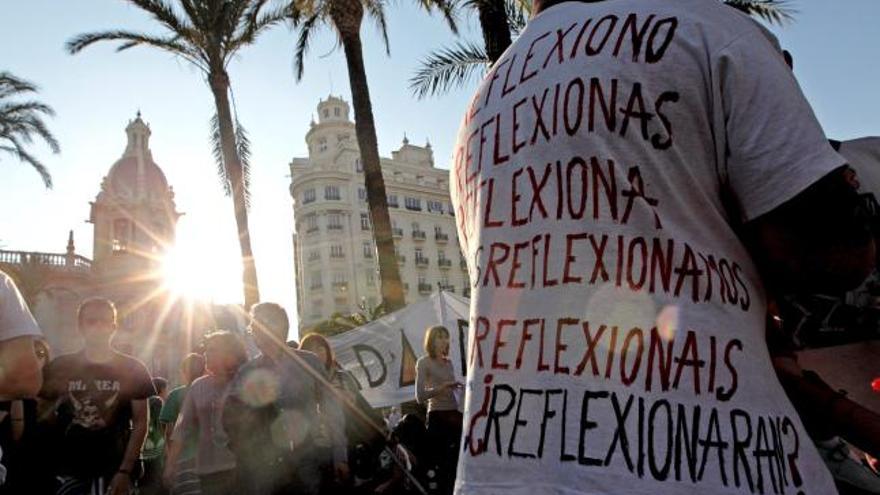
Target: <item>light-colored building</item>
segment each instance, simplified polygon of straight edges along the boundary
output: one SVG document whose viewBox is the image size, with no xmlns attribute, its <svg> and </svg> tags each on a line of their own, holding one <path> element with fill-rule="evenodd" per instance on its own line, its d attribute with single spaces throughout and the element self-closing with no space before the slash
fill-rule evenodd
<svg viewBox="0 0 880 495">
<path fill-rule="evenodd" d="M 175 379 L 182 356 L 197 345 L 203 333 L 217 328 L 240 329 L 245 325 L 240 310 L 178 299 L 162 287 L 161 261 L 166 250 L 174 241 L 178 217 L 173 191 L 161 169 L 153 159 L 149 144 L 151 130 L 139 115 L 126 126 L 127 143 L 121 157 L 110 167 L 91 206 L 88 221 L 93 224 L 93 260 L 77 254 L 72 230 L 68 237 L 66 253 L 0 250 L 0 269 L 12 276 L 24 295 L 55 356 L 78 351 L 82 346 L 82 339 L 77 329 L 76 314 L 79 304 L 89 297 L 106 297 L 116 304 L 119 314 L 119 329 L 114 338 L 114 346 L 143 360 L 154 375 Z"/>
<path fill-rule="evenodd" d="M 294 247 L 296 285 L 300 329 L 328 318 L 334 312 L 349 313 L 356 312 L 361 301 L 373 307 L 380 301 L 378 267 L 370 223 L 359 150 L 348 103 L 337 97 L 331 96 L 318 104 L 318 122 L 313 122 L 306 136 L 309 158 L 294 158 L 290 164 L 292 197 L 295 222 Z M 399 265 L 407 303 L 418 301 L 441 289 L 469 296 L 466 266 L 460 253 L 452 208 L 450 204 L 448 170 L 436 168 L 430 142 L 423 146 L 412 145 L 404 136 L 402 146 L 381 161 Z"/>
</svg>

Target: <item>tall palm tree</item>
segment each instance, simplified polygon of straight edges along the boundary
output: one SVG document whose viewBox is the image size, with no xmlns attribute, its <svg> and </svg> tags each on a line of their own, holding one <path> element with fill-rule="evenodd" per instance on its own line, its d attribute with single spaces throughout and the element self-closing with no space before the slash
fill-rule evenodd
<svg viewBox="0 0 880 495">
<path fill-rule="evenodd" d="M 304 59 L 308 49 L 310 38 L 318 26 L 329 25 L 336 31 L 346 59 L 355 118 L 355 130 L 364 171 L 366 193 L 377 251 L 381 292 L 384 308 L 389 312 L 403 307 L 405 303 L 402 285 L 395 253 L 383 176 L 381 168 L 372 106 L 364 64 L 360 29 L 365 13 L 376 21 L 386 48 L 386 53 L 390 53 L 384 9 L 385 0 L 297 0 L 291 3 L 292 16 L 299 29 L 295 55 L 295 74 L 298 81 L 302 78 L 304 70 Z M 445 0 L 419 0 L 420 5 L 429 11 L 436 8 L 443 13 L 452 30 L 456 30 L 450 7 Z"/>
<path fill-rule="evenodd" d="M 479 15 L 484 42 L 483 47 L 468 41 L 456 43 L 448 47 L 444 47 L 429 53 L 410 80 L 410 88 L 418 98 L 445 94 L 452 89 L 466 86 L 475 76 L 483 76 L 524 27 L 530 14 L 530 0 L 468 0 L 461 4 L 465 8 L 477 9 Z M 789 0 L 723 0 L 726 5 L 772 24 L 782 24 L 793 19 L 794 10 L 789 5 Z M 491 9 L 492 14 L 498 13 L 498 8 L 494 4 L 499 2 L 503 4 L 503 9 L 507 16 L 506 31 L 505 24 L 497 20 L 493 22 L 484 22 L 484 11 Z M 493 3 L 492 7 L 486 7 L 487 2 Z"/>
<path fill-rule="evenodd" d="M 32 166 L 40 175 L 46 188 L 52 188 L 52 178 L 44 164 L 27 150 L 27 146 L 33 143 L 35 137 L 42 138 L 54 153 L 59 153 L 60 149 L 58 141 L 48 129 L 43 120 L 43 116 L 53 116 L 54 112 L 51 107 L 43 103 L 31 100 L 19 101 L 12 99 L 20 96 L 38 91 L 37 86 L 25 80 L 15 77 L 10 72 L 0 72 L 0 152 L 5 152 Z"/>
<path fill-rule="evenodd" d="M 216 113 L 212 121 L 212 133 L 221 181 L 227 194 L 232 196 L 243 266 L 244 301 L 246 309 L 259 301 L 258 281 L 251 243 L 248 221 L 248 141 L 230 105 L 230 80 L 227 66 L 240 50 L 256 41 L 258 36 L 274 25 L 287 19 L 287 10 L 283 8 L 265 9 L 266 0 L 126 0 L 149 15 L 163 28 L 164 33 L 156 35 L 124 30 L 103 31 L 79 35 L 67 42 L 67 49 L 74 54 L 95 43 L 106 41 L 118 42 L 117 52 L 137 46 L 147 46 L 174 54 L 200 70 L 214 97 Z"/>
</svg>

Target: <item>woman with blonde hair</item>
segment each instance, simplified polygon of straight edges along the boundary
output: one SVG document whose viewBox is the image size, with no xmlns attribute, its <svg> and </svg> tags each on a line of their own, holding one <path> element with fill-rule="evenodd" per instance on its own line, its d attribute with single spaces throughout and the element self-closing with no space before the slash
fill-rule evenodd
<svg viewBox="0 0 880 495">
<path fill-rule="evenodd" d="M 434 448 L 429 450 L 437 455 L 434 460 L 440 469 L 439 478 L 442 493 L 451 493 L 457 464 L 462 428 L 462 414 L 459 408 L 459 399 L 455 396 L 463 390 L 463 384 L 455 380 L 455 372 L 449 356 L 450 336 L 448 329 L 443 326 L 432 326 L 427 329 L 423 345 L 426 355 L 419 358 L 416 364 L 416 398 L 419 403 L 427 405 L 427 431 L 430 442 Z"/>
</svg>

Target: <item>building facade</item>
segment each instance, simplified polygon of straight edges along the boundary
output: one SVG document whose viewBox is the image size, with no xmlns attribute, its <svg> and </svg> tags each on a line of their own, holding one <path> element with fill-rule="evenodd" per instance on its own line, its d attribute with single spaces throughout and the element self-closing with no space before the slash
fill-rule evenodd
<svg viewBox="0 0 880 495">
<path fill-rule="evenodd" d="M 161 264 L 166 250 L 174 241 L 178 217 L 173 191 L 160 167 L 154 162 L 149 145 L 150 129 L 139 115 L 126 126 L 127 143 L 121 158 L 111 166 L 90 209 L 88 221 L 93 224 L 93 260 L 77 254 L 72 230 L 68 237 L 66 253 L 53 253 L 0 250 L 0 268 L 14 279 L 25 297 L 55 356 L 75 352 L 81 348 L 82 340 L 77 329 L 76 312 L 80 302 L 91 297 L 104 297 L 113 301 L 118 308 L 119 328 L 114 338 L 115 347 L 142 359 L 154 374 L 174 379 L 182 355 L 197 345 L 203 333 L 219 326 L 234 329 L 243 326 L 232 309 L 180 300 L 170 295 L 163 287 Z"/>
<path fill-rule="evenodd" d="M 338 312 L 345 314 L 356 312 L 362 302 L 372 307 L 381 301 L 375 245 L 373 241 L 358 145 L 348 103 L 337 97 L 331 96 L 318 104 L 318 122 L 312 122 L 306 137 L 309 157 L 294 158 L 290 165 L 295 231 L 293 238 L 298 311 L 300 328 L 308 327 Z M 407 304 L 426 298 L 439 289 L 469 296 L 466 265 L 460 251 L 449 193 L 449 171 L 435 167 L 433 153 L 429 142 L 424 146 L 413 145 L 404 137 L 402 146 L 381 161 L 397 255 Z"/>
</svg>

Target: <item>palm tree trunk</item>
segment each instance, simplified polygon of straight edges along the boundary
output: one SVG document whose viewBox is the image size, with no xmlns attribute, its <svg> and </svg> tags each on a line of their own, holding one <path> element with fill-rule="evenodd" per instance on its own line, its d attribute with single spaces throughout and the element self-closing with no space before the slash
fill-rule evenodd
<svg viewBox="0 0 880 495">
<path fill-rule="evenodd" d="M 244 292 L 244 304 L 246 311 L 260 300 L 258 281 L 251 243 L 242 169 L 240 160 L 236 150 L 233 124 L 228 94 L 229 84 L 228 75 L 223 70 L 214 70 L 209 76 L 209 82 L 214 97 L 219 123 L 221 145 L 226 172 L 230 182 L 236 223 L 238 234 L 243 267 L 242 275 Z"/>
<path fill-rule="evenodd" d="M 373 230 L 374 239 L 376 243 L 382 299 L 387 313 L 402 308 L 405 302 L 393 241 L 384 181 L 382 174 L 375 127 L 364 64 L 359 30 L 341 30 L 349 77 L 354 110 L 356 134 L 365 176 L 365 185 Z"/>
<path fill-rule="evenodd" d="M 479 16 L 479 20 L 484 39 L 486 53 L 490 61 L 490 65 L 495 63 L 512 43 L 509 23 L 507 18 L 507 14 L 503 0 L 478 0 L 477 5 Z"/>
</svg>

